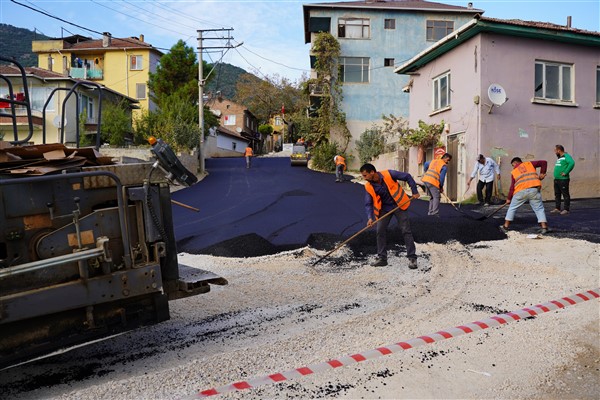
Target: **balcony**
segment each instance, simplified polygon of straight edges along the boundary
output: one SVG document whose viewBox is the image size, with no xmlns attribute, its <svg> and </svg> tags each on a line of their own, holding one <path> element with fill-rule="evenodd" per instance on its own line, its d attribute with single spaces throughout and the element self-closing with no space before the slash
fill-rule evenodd
<svg viewBox="0 0 600 400">
<path fill-rule="evenodd" d="M 310 96 L 322 96 L 325 94 L 324 87 L 323 85 L 316 84 L 312 83 L 314 84 L 309 84 L 309 88 Z"/>
<path fill-rule="evenodd" d="M 94 68 L 90 69 L 83 67 L 71 67 L 69 75 L 73 78 L 79 79 L 94 80 L 99 80 L 103 79 L 103 70 Z"/>
</svg>

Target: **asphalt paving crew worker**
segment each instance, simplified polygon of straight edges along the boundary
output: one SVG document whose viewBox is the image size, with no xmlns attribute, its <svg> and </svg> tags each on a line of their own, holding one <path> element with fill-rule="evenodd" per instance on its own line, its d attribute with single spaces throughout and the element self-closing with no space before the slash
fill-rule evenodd
<svg viewBox="0 0 600 400">
<path fill-rule="evenodd" d="M 395 211 L 376 224 L 377 252 L 377 257 L 371 265 L 378 267 L 387 265 L 387 228 L 393 216 L 395 216 L 404 238 L 410 269 L 417 269 L 416 247 L 410 226 L 407 210 L 411 199 L 398 182 L 403 181 L 408 183 L 412 191 L 412 199 L 420 198 L 414 178 L 408 173 L 392 170 L 385 170 L 378 172 L 372 164 L 366 163 L 360 169 L 361 175 L 366 181 L 365 208 L 368 220 L 367 226 L 373 225 L 376 219 L 395 209 Z"/>
<path fill-rule="evenodd" d="M 250 168 L 251 166 L 251 159 L 254 154 L 252 148 L 249 146 L 247 146 L 245 150 L 245 155 L 244 153 L 246 160 L 246 168 Z"/>
<path fill-rule="evenodd" d="M 541 227 L 539 233 L 544 234 L 548 231 L 548 227 L 541 192 L 541 181 L 545 178 L 547 169 L 547 161 L 543 160 L 527 162 L 523 162 L 519 157 L 515 157 L 510 161 L 513 168 L 511 175 L 511 184 L 506 202 L 510 205 L 505 217 L 504 225 L 500 225 L 500 230 L 506 233 L 510 224 L 513 220 L 517 209 L 526 202 L 529 201 L 530 206 L 536 215 Z M 540 168 L 540 174 L 537 173 L 537 168 Z"/>
<path fill-rule="evenodd" d="M 428 215 L 439 217 L 439 208 L 441 193 L 443 193 L 443 188 L 447 169 L 447 165 L 451 160 L 453 156 L 446 152 L 440 159 L 436 159 L 430 162 L 426 162 L 424 165 L 425 173 L 422 178 L 422 180 L 430 197 Z"/>
<path fill-rule="evenodd" d="M 334 162 L 336 166 L 336 182 L 343 182 L 343 174 L 346 169 L 346 161 L 344 157 L 340 155 L 336 155 L 334 158 Z"/>
<path fill-rule="evenodd" d="M 575 161 L 570 154 L 566 153 L 562 145 L 555 145 L 555 152 L 557 159 L 554 169 L 554 182 L 555 204 L 555 209 L 549 212 L 553 214 L 559 213 L 561 215 L 568 215 L 570 212 L 570 195 L 569 191 L 570 177 L 570 173 L 573 169 L 575 165 Z M 561 212 L 561 195 L 564 199 L 564 208 Z"/>
<path fill-rule="evenodd" d="M 479 176 L 476 191 L 479 205 L 489 206 L 491 202 L 491 199 L 494 182 L 494 174 L 499 181 L 501 178 L 499 166 L 492 158 L 486 157 L 482 154 L 479 155 L 467 184 L 467 188 L 478 173 Z M 483 189 L 485 186 L 485 199 L 484 201 Z"/>
</svg>

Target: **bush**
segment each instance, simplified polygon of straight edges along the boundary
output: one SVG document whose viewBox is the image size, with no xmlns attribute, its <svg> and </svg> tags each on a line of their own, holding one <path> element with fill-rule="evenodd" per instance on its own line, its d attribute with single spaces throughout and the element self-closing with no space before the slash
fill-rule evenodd
<svg viewBox="0 0 600 400">
<path fill-rule="evenodd" d="M 316 170 L 325 171 L 335 171 L 335 165 L 333 161 L 334 156 L 341 155 L 345 157 L 348 165 L 349 159 L 344 154 L 340 153 L 340 151 L 337 143 L 322 143 L 311 149 L 312 168 Z"/>
<path fill-rule="evenodd" d="M 370 162 L 384 152 L 385 146 L 385 140 L 382 133 L 382 129 L 378 126 L 374 126 L 370 129 L 366 129 L 361 135 L 360 139 L 356 141 L 356 146 L 358 151 L 361 164 L 369 163 Z"/>
</svg>

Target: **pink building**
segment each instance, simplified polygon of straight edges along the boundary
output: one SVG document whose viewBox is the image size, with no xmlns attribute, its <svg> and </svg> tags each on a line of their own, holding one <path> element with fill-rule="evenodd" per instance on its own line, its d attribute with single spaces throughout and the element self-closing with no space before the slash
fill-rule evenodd
<svg viewBox="0 0 600 400">
<path fill-rule="evenodd" d="M 446 191 L 451 198 L 461 200 L 467 188 L 466 183 L 479 153 L 494 158 L 500 165 L 502 178 L 501 187 L 506 195 L 510 184 L 511 160 L 515 155 L 525 160 L 548 160 L 548 176 L 543 183 L 543 196 L 546 201 L 553 198 L 552 174 L 555 160 L 554 146 L 561 143 L 577 163 L 571 177 L 571 194 L 573 198 L 598 197 L 600 190 L 600 32 L 585 31 L 566 26 L 537 22 L 479 17 L 466 24 L 397 68 L 395 73 L 410 75 L 412 79 L 405 90 L 410 91 L 409 118 L 411 127 L 416 127 L 419 119 L 429 123 L 446 123 L 442 140 L 454 158 L 448 173 Z M 409 161 L 409 172 L 418 177 L 422 175 L 422 165 Z M 409 160 L 416 160 L 416 149 L 410 149 Z M 428 149 L 426 160 L 432 159 L 433 149 Z M 465 197 L 474 193 L 474 184 Z"/>
</svg>

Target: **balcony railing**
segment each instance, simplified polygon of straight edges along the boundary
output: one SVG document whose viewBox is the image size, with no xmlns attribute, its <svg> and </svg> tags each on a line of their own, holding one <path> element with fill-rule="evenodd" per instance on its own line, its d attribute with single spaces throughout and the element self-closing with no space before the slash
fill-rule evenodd
<svg viewBox="0 0 600 400">
<path fill-rule="evenodd" d="M 71 67 L 70 74 L 71 78 L 82 79 L 87 79 L 92 80 L 103 79 L 103 70 L 99 69 L 90 69 L 83 67 L 84 68 L 76 67 Z"/>
</svg>

